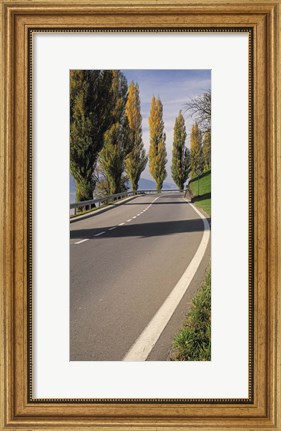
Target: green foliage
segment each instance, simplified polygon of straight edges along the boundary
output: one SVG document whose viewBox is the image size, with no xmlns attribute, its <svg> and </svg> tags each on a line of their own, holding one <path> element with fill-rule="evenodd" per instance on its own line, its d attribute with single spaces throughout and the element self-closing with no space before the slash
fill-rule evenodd
<svg viewBox="0 0 281 431">
<path fill-rule="evenodd" d="M 94 173 L 95 191 L 94 195 L 97 197 L 109 196 L 110 194 L 110 187 L 109 182 L 98 160 L 95 169 Z"/>
<path fill-rule="evenodd" d="M 74 70 L 70 72 L 70 170 L 76 184 L 76 201 L 80 201 L 92 199 L 94 186 L 93 179 L 93 174 L 99 152 L 103 145 L 103 136 L 105 132 L 112 124 L 112 118 L 110 114 L 113 106 L 112 93 L 112 81 L 113 77 L 111 71 L 98 70 L 94 71 L 90 70 Z"/>
<path fill-rule="evenodd" d="M 191 149 L 190 159 L 191 171 L 190 175 L 191 179 L 189 186 L 193 196 L 192 200 L 197 206 L 205 211 L 209 215 L 211 215 L 211 170 L 210 172 L 211 164 L 211 131 L 210 129 L 205 132 L 203 136 L 203 144 L 202 141 L 202 134 L 196 122 L 192 128 L 190 139 Z"/>
<path fill-rule="evenodd" d="M 125 169 L 126 171 L 131 184 L 132 190 L 134 191 L 138 190 L 138 184 L 141 174 L 145 168 L 145 167 L 147 163 L 147 158 L 146 153 L 144 148 L 140 148 L 140 146 L 135 146 L 125 161 Z"/>
<path fill-rule="evenodd" d="M 203 140 L 202 154 L 203 162 L 203 168 L 204 172 L 205 172 L 211 169 L 211 130 L 209 129 L 204 133 Z"/>
<path fill-rule="evenodd" d="M 115 194 L 121 192 L 122 176 L 124 169 L 124 151 L 123 144 L 125 139 L 124 134 L 124 130 L 120 124 L 121 123 L 116 123 L 104 134 L 104 146 L 100 154 L 99 159 L 100 164 L 105 174 L 105 178 L 104 181 L 107 181 L 109 186 L 109 194 Z"/>
<path fill-rule="evenodd" d="M 192 127 L 192 129 L 190 137 L 190 178 L 194 178 L 199 175 L 203 172 L 202 149 L 202 134 L 199 128 L 198 123 L 194 123 Z"/>
<path fill-rule="evenodd" d="M 178 117 L 176 119 L 174 129 L 174 136 L 172 156 L 172 164 L 171 169 L 172 173 L 172 177 L 175 183 L 176 183 L 180 190 L 183 190 L 184 184 L 187 180 L 190 166 L 190 151 L 185 147 L 186 135 L 187 137 L 186 131 L 185 122 L 182 114 L 180 110 Z"/>
<path fill-rule="evenodd" d="M 142 171 L 144 170 L 147 163 L 147 157 L 144 148 L 142 140 L 142 119 L 140 111 L 140 107 L 139 86 L 133 82 L 129 85 L 128 96 L 126 107 L 126 113 L 128 121 L 128 138 L 130 142 L 131 151 L 128 155 L 125 161 L 125 169 L 132 186 L 132 190 L 135 191 L 138 189 L 138 184 Z"/>
<path fill-rule="evenodd" d="M 167 156 L 165 143 L 166 137 L 164 132 L 163 111 L 163 106 L 160 98 L 156 99 L 153 95 L 151 106 L 149 120 L 150 135 L 149 162 L 150 173 L 156 182 L 156 188 L 159 192 L 162 188 L 164 179 L 166 178 L 167 174 L 165 167 L 167 160 L 166 156 Z"/>
<path fill-rule="evenodd" d="M 107 178 L 105 176 L 104 178 L 100 178 L 98 182 L 97 183 L 95 190 L 95 196 L 100 197 L 108 196 L 111 194 L 110 191 L 110 184 Z"/>
<path fill-rule="evenodd" d="M 122 178 L 124 170 L 124 165 L 125 159 L 132 149 L 132 145 L 128 135 L 128 120 L 126 114 L 126 106 L 128 91 L 127 81 L 123 74 L 119 71 L 113 71 L 112 94 L 114 105 L 111 114 L 113 122 L 112 126 L 104 133 L 104 145 L 99 155 L 99 162 L 110 188 L 110 194 L 120 193 L 122 191 L 122 184 L 124 184 Z"/>
<path fill-rule="evenodd" d="M 211 271 L 208 270 L 204 281 L 200 289 L 197 294 L 193 299 L 191 308 L 187 316 L 187 319 L 184 327 L 177 335 L 174 340 L 174 346 L 175 350 L 173 356 L 173 360 L 186 361 L 211 361 Z"/>
<path fill-rule="evenodd" d="M 189 186 L 193 196 L 192 201 L 197 206 L 202 209 L 211 217 L 211 171 L 209 171 L 196 178 L 190 181 Z"/>
</svg>

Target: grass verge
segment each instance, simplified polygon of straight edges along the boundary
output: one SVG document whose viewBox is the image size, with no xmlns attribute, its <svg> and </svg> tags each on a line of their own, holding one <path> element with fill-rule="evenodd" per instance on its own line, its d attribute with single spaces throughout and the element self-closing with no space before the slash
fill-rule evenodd
<svg viewBox="0 0 281 431">
<path fill-rule="evenodd" d="M 208 269 L 203 283 L 197 294 L 193 299 L 191 308 L 187 316 L 185 325 L 174 338 L 172 352 L 170 356 L 170 360 L 175 361 L 211 361 L 211 270 Z"/>
<path fill-rule="evenodd" d="M 211 217 L 211 170 L 210 172 L 205 173 L 198 178 L 195 178 L 190 181 L 189 186 L 193 196 L 192 201 L 195 205 L 202 209 Z"/>
</svg>

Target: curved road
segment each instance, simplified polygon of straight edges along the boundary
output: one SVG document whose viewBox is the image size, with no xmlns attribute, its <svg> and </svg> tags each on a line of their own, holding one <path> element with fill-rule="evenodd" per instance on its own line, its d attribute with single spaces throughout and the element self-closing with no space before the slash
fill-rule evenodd
<svg viewBox="0 0 281 431">
<path fill-rule="evenodd" d="M 185 271 L 197 250 L 201 241 L 204 229 L 202 219 L 184 199 L 181 193 L 139 196 L 89 217 L 71 222 L 70 229 L 70 361 L 122 360 L 154 316 Z M 183 322 L 192 298 L 204 277 L 204 272 L 210 258 L 210 243 L 198 270 L 185 294 L 146 360 L 167 360 L 173 337 Z"/>
</svg>

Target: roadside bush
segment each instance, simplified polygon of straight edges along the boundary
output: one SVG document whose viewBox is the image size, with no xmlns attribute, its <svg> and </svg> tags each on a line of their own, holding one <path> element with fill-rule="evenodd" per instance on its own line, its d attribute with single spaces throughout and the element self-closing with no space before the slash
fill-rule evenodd
<svg viewBox="0 0 281 431">
<path fill-rule="evenodd" d="M 211 361 L 211 271 L 208 270 L 204 281 L 200 289 L 194 298 L 184 326 L 175 337 L 173 345 L 174 348 L 171 360 L 186 361 Z"/>
</svg>

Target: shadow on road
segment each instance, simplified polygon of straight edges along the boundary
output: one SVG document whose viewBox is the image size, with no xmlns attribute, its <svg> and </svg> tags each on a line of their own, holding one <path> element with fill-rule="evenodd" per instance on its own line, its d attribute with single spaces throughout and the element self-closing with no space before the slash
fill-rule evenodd
<svg viewBox="0 0 281 431">
<path fill-rule="evenodd" d="M 161 222 L 136 224 L 127 224 L 122 226 L 118 226 L 113 230 L 108 230 L 113 226 L 106 226 L 98 228 L 83 229 L 70 231 L 70 239 L 75 239 L 94 238 L 92 239 L 127 237 L 141 237 L 143 238 L 157 236 L 162 236 L 181 233 L 194 232 L 200 232 L 204 230 L 202 219 L 191 219 L 189 220 L 185 220 Z M 95 235 L 103 231 L 107 232 L 101 236 L 95 237 Z M 209 223 L 210 219 L 208 219 Z"/>
<path fill-rule="evenodd" d="M 152 201 L 144 202 L 134 202 L 134 200 L 139 198 L 140 197 L 145 196 L 143 195 L 135 195 L 137 196 L 132 196 L 132 197 L 123 201 L 121 200 L 122 201 L 117 200 L 111 203 L 107 206 L 101 208 L 97 207 L 97 212 L 93 211 L 85 214 L 78 215 L 78 217 L 71 217 L 70 220 L 70 224 L 77 222 L 79 222 L 83 217 L 83 220 L 88 219 L 95 216 L 111 210 L 117 207 L 117 206 L 126 205 L 148 205 L 152 203 Z M 167 197 L 171 198 L 173 197 L 175 198 L 182 197 L 182 194 L 177 193 L 179 194 L 170 194 L 167 196 L 164 195 L 159 197 Z M 174 204 L 176 203 L 174 201 L 168 202 L 167 201 L 161 202 L 157 201 L 153 203 L 153 205 L 158 204 Z M 185 204 L 187 203 L 183 201 L 181 202 L 179 201 L 175 204 Z M 149 196 L 153 196 L 152 194 Z"/>
</svg>

